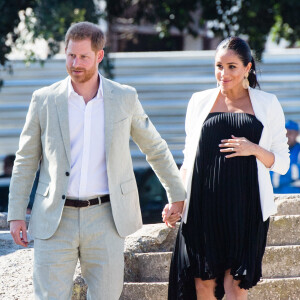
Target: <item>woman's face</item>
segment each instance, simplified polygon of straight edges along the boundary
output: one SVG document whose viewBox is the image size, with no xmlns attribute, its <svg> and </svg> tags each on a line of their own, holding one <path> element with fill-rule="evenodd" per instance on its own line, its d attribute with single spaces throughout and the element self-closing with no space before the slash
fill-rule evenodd
<svg viewBox="0 0 300 300">
<path fill-rule="evenodd" d="M 217 52 L 215 59 L 215 76 L 222 90 L 226 91 L 238 89 L 242 88 L 242 84 L 244 77 L 248 75 L 251 67 L 250 61 L 246 67 L 243 64 L 243 63 L 234 50 L 222 49 Z"/>
</svg>

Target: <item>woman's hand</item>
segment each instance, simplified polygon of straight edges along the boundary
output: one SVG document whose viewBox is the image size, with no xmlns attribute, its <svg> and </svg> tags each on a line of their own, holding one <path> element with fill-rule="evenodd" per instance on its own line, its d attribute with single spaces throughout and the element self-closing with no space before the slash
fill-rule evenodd
<svg viewBox="0 0 300 300">
<path fill-rule="evenodd" d="M 175 227 L 176 222 L 180 220 L 182 211 L 183 209 L 184 201 L 178 201 L 180 202 L 175 202 L 171 204 L 166 204 L 162 212 L 162 218 L 165 223 L 168 227 L 173 228 Z"/>
<path fill-rule="evenodd" d="M 221 140 L 221 144 L 219 144 L 220 149 L 221 148 L 220 152 L 224 152 L 225 153 L 227 152 L 232 153 L 224 157 L 229 158 L 239 156 L 245 156 L 256 155 L 257 148 L 257 144 L 251 142 L 244 137 L 235 137 L 233 134 L 231 139 L 227 139 Z"/>
</svg>

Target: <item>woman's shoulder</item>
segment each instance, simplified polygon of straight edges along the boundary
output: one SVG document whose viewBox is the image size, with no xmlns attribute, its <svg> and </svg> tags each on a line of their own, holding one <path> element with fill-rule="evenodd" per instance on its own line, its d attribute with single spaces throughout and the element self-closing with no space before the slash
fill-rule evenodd
<svg viewBox="0 0 300 300">
<path fill-rule="evenodd" d="M 192 96 L 193 99 L 202 100 L 200 99 L 207 98 L 205 97 L 215 94 L 218 90 L 219 92 L 219 88 L 212 88 L 214 89 L 209 89 L 201 91 L 195 92 Z"/>
<path fill-rule="evenodd" d="M 251 96 L 252 96 L 256 98 L 260 98 L 262 100 L 266 102 L 278 101 L 278 100 L 275 94 L 270 93 L 262 90 L 251 88 L 249 89 Z"/>
<path fill-rule="evenodd" d="M 191 98 L 190 102 L 199 105 L 201 105 L 201 103 L 206 103 L 208 99 L 212 98 L 210 97 L 215 97 L 216 99 L 216 95 L 219 91 L 219 88 L 212 88 L 214 89 L 209 89 L 197 92 L 194 93 Z"/>
</svg>

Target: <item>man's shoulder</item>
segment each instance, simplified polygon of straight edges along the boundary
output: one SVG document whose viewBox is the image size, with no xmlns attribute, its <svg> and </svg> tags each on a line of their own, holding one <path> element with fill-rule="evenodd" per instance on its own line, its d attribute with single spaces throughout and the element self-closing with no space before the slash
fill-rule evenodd
<svg viewBox="0 0 300 300">
<path fill-rule="evenodd" d="M 34 91 L 34 96 L 43 96 L 48 95 L 46 96 L 53 94 L 57 94 L 61 88 L 63 84 L 67 84 L 66 83 L 67 78 L 64 79 L 59 81 L 58 81 L 48 86 L 43 87 Z"/>
<path fill-rule="evenodd" d="M 115 92 L 132 94 L 136 94 L 136 89 L 134 87 L 127 85 L 119 83 L 110 79 L 104 78 L 103 78 L 104 80 L 110 87 Z"/>
</svg>

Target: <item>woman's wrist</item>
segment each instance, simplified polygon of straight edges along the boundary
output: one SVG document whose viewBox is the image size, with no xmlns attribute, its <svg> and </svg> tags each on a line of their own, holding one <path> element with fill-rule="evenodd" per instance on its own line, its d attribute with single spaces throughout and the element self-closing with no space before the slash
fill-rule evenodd
<svg viewBox="0 0 300 300">
<path fill-rule="evenodd" d="M 271 168 L 274 164 L 275 160 L 275 155 L 271 152 L 263 148 L 257 144 L 256 143 L 253 152 L 254 152 L 253 155 L 264 164 L 267 168 Z"/>
<path fill-rule="evenodd" d="M 258 158 L 261 151 L 260 152 L 261 148 L 258 144 L 253 143 L 253 151 L 252 155 L 256 156 L 256 158 Z"/>
</svg>

